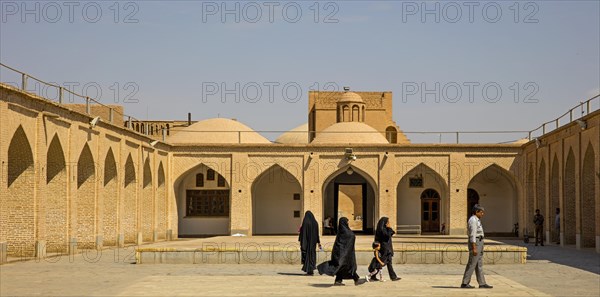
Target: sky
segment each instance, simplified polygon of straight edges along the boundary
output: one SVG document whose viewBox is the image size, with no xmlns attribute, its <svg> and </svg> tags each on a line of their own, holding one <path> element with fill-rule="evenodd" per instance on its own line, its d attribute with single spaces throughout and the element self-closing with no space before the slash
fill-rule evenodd
<svg viewBox="0 0 600 297">
<path fill-rule="evenodd" d="M 195 121 L 217 117 L 234 118 L 258 131 L 286 131 L 308 121 L 308 90 L 342 90 L 346 85 L 355 91 L 393 91 L 393 118 L 402 130 L 409 132 L 500 131 L 528 131 L 556 118 L 580 103 L 600 93 L 600 1 L 284 1 L 122 1 L 49 1 L 1 1 L 0 5 L 0 62 L 43 80 L 60 85 L 108 104 L 124 104 L 126 113 L 142 120 L 185 120 L 189 111 Z M 503 142 L 525 137 L 527 133 L 486 134 L 461 135 L 461 142 Z M 453 142 L 455 134 L 409 134 L 413 142 Z M 0 82 L 19 83 L 21 78 L 2 68 Z M 30 83 L 30 88 L 56 99 L 56 91 Z M 262 132 L 265 137 L 273 139 L 281 132 Z M 595 99 L 593 108 L 600 108 L 600 99 Z"/>
</svg>

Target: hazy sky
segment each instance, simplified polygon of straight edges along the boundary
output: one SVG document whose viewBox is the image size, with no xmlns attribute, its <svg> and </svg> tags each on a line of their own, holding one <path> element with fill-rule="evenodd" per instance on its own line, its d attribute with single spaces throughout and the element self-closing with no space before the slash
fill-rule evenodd
<svg viewBox="0 0 600 297">
<path fill-rule="evenodd" d="M 538 1 L 534 2 L 496 1 L 445 2 L 427 1 L 323 1 L 269 2 L 209 1 L 79 2 L 7 1 L 1 0 L 0 61 L 44 80 L 68 86 L 77 92 L 97 96 L 97 89 L 101 90 L 101 103 L 124 103 L 126 112 L 140 119 L 185 119 L 190 111 L 195 121 L 218 116 L 235 118 L 256 130 L 289 130 L 307 121 L 307 94 L 310 89 L 341 89 L 346 85 L 357 91 L 393 91 L 394 121 L 406 131 L 531 130 L 600 92 L 600 1 Z M 411 139 L 437 143 L 438 136 L 409 135 Z M 20 80 L 4 70 L 0 72 L 3 83 Z M 494 137 L 496 141 L 512 140 L 518 136 Z M 279 133 L 262 133 L 272 140 Z M 492 141 L 482 135 L 473 141 Z"/>
</svg>

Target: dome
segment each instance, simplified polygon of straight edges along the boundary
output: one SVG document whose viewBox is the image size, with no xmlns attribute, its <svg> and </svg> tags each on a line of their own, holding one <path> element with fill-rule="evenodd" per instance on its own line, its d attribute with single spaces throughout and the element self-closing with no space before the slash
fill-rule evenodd
<svg viewBox="0 0 600 297">
<path fill-rule="evenodd" d="M 275 143 L 286 144 L 308 144 L 308 123 L 306 123 L 281 134 L 275 141 Z"/>
<path fill-rule="evenodd" d="M 318 144 L 330 144 L 353 143 L 384 144 L 388 144 L 389 143 L 385 137 L 379 132 L 367 124 L 360 122 L 341 122 L 332 125 L 320 132 L 317 132 L 317 135 L 311 143 Z"/>
<path fill-rule="evenodd" d="M 343 102 L 349 102 L 360 103 L 364 103 L 364 102 L 360 95 L 357 94 L 353 92 L 344 92 L 338 102 L 342 103 Z"/>
<path fill-rule="evenodd" d="M 166 142 L 180 144 L 195 144 L 218 143 L 220 144 L 229 143 L 233 144 L 238 143 L 269 143 L 271 142 L 247 126 L 235 120 L 220 118 L 214 118 L 197 122 L 188 127 L 182 129 L 172 136 L 168 138 Z"/>
</svg>

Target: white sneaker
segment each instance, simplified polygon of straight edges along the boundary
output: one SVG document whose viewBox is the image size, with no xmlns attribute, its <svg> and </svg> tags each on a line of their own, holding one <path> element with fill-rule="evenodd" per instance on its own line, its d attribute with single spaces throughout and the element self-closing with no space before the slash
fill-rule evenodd
<svg viewBox="0 0 600 297">
<path fill-rule="evenodd" d="M 368 275 L 365 276 L 366 282 L 370 282 L 370 276 Z"/>
</svg>

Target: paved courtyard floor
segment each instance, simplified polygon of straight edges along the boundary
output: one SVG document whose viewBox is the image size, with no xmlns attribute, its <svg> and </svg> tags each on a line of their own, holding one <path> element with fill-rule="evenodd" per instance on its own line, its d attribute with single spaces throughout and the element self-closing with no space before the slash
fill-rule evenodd
<svg viewBox="0 0 600 297">
<path fill-rule="evenodd" d="M 246 265 L 228 264 L 205 265 L 182 264 L 136 265 L 133 247 L 117 250 L 104 249 L 99 256 L 92 252 L 71 257 L 66 256 L 50 258 L 39 261 L 14 262 L 0 266 L 0 296 L 7 296 L 309 296 L 401 296 L 600 296 L 600 255 L 590 249 L 578 250 L 573 247 L 561 247 L 555 246 L 535 247 L 529 243 L 529 255 L 527 264 L 484 265 L 488 283 L 494 285 L 494 289 L 459 289 L 464 266 L 451 264 L 437 265 L 414 264 L 408 265 L 398 265 L 394 268 L 403 280 L 396 282 L 371 282 L 357 287 L 347 279 L 345 287 L 332 287 L 333 278 L 326 276 L 304 276 L 298 265 Z M 359 266 L 359 274 L 365 275 L 367 266 Z M 506 244 L 523 245 L 517 241 L 507 240 Z M 471 283 L 477 285 L 474 275 Z"/>
</svg>

